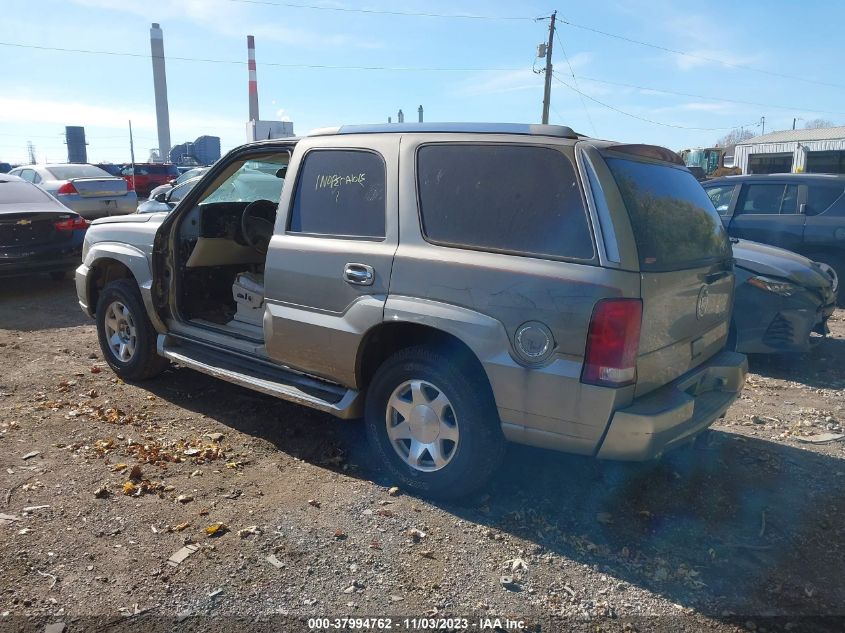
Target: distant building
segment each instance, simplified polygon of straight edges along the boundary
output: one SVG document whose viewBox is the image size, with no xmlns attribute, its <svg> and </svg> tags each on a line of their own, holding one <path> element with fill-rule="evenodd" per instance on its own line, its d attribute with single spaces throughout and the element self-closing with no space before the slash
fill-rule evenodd
<svg viewBox="0 0 845 633">
<path fill-rule="evenodd" d="M 734 156 L 734 165 L 741 168 L 743 174 L 792 173 L 826 173 L 845 174 L 845 126 L 835 127 L 779 131 L 752 138 L 736 145 Z"/>
<path fill-rule="evenodd" d="M 194 142 L 194 156 L 199 163 L 203 165 L 210 165 L 220 159 L 221 155 L 221 144 L 220 137 L 204 135 L 197 138 Z"/>
<path fill-rule="evenodd" d="M 220 137 L 204 135 L 197 138 L 195 141 L 178 144 L 172 147 L 169 153 L 169 158 L 170 162 L 178 165 L 210 165 L 219 160 L 221 153 Z"/>
<path fill-rule="evenodd" d="M 288 121 L 251 120 L 246 124 L 247 142 L 281 138 L 286 138 L 294 136 L 293 123 Z"/>
</svg>

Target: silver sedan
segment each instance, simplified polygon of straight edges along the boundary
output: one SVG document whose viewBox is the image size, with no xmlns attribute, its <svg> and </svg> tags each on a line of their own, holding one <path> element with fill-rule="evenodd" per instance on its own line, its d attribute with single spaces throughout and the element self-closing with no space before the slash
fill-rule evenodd
<svg viewBox="0 0 845 633">
<path fill-rule="evenodd" d="M 127 181 L 119 177 L 114 177 L 100 168 L 86 164 L 46 164 L 24 166 L 11 170 L 11 174 L 37 185 L 58 199 L 61 203 L 87 219 L 93 219 L 106 216 L 128 214 L 134 212 L 137 207 L 137 194 L 129 188 Z"/>
</svg>

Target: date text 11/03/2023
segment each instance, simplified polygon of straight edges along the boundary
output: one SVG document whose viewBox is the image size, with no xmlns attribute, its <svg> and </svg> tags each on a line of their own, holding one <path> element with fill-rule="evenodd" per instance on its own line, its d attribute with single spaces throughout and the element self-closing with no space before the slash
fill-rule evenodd
<svg viewBox="0 0 845 633">
<path fill-rule="evenodd" d="M 387 630 L 432 631 L 445 630 L 449 631 L 462 630 L 495 631 L 520 631 L 526 629 L 525 621 L 517 619 L 483 617 L 485 618 L 438 618 L 434 617 L 410 618 L 377 617 L 369 618 L 363 617 L 355 618 L 343 617 L 345 618 L 310 618 L 307 623 L 309 630 L 316 631 L 344 630 L 366 630 L 383 631 Z"/>
</svg>

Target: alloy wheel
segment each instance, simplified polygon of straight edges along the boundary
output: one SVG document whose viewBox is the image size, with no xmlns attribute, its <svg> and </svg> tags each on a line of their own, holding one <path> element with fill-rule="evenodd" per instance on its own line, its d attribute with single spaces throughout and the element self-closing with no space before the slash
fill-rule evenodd
<svg viewBox="0 0 845 633">
<path fill-rule="evenodd" d="M 401 459 L 415 470 L 426 472 L 438 471 L 447 466 L 456 454 L 460 438 L 458 422 L 453 406 L 441 389 L 429 382 L 421 380 L 408 380 L 399 385 L 388 399 L 386 414 L 386 430 L 392 446 Z"/>
<path fill-rule="evenodd" d="M 118 301 L 114 301 L 107 307 L 104 317 L 104 323 L 107 342 L 112 355 L 119 361 L 125 363 L 130 361 L 134 355 L 137 343 L 137 329 L 132 315 L 128 307 Z"/>
</svg>

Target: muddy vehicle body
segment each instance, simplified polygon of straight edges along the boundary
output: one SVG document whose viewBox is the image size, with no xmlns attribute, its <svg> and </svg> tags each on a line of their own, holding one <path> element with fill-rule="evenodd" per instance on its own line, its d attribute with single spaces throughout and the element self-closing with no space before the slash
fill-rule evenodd
<svg viewBox="0 0 845 633">
<path fill-rule="evenodd" d="M 300 139 L 266 141 L 239 147 L 217 162 L 172 212 L 96 221 L 88 234 L 76 284 L 81 307 L 96 320 L 105 358 L 120 376 L 135 380 L 159 374 L 170 361 L 343 418 L 364 417 L 376 462 L 410 491 L 444 497 L 465 495 L 481 486 L 495 470 L 506 440 L 602 458 L 646 461 L 691 440 L 725 412 L 745 383 L 746 357 L 725 350 L 734 288 L 733 260 L 727 234 L 703 190 L 674 153 L 662 148 L 592 140 L 561 126 L 469 124 L 408 124 L 327 128 Z"/>
</svg>

